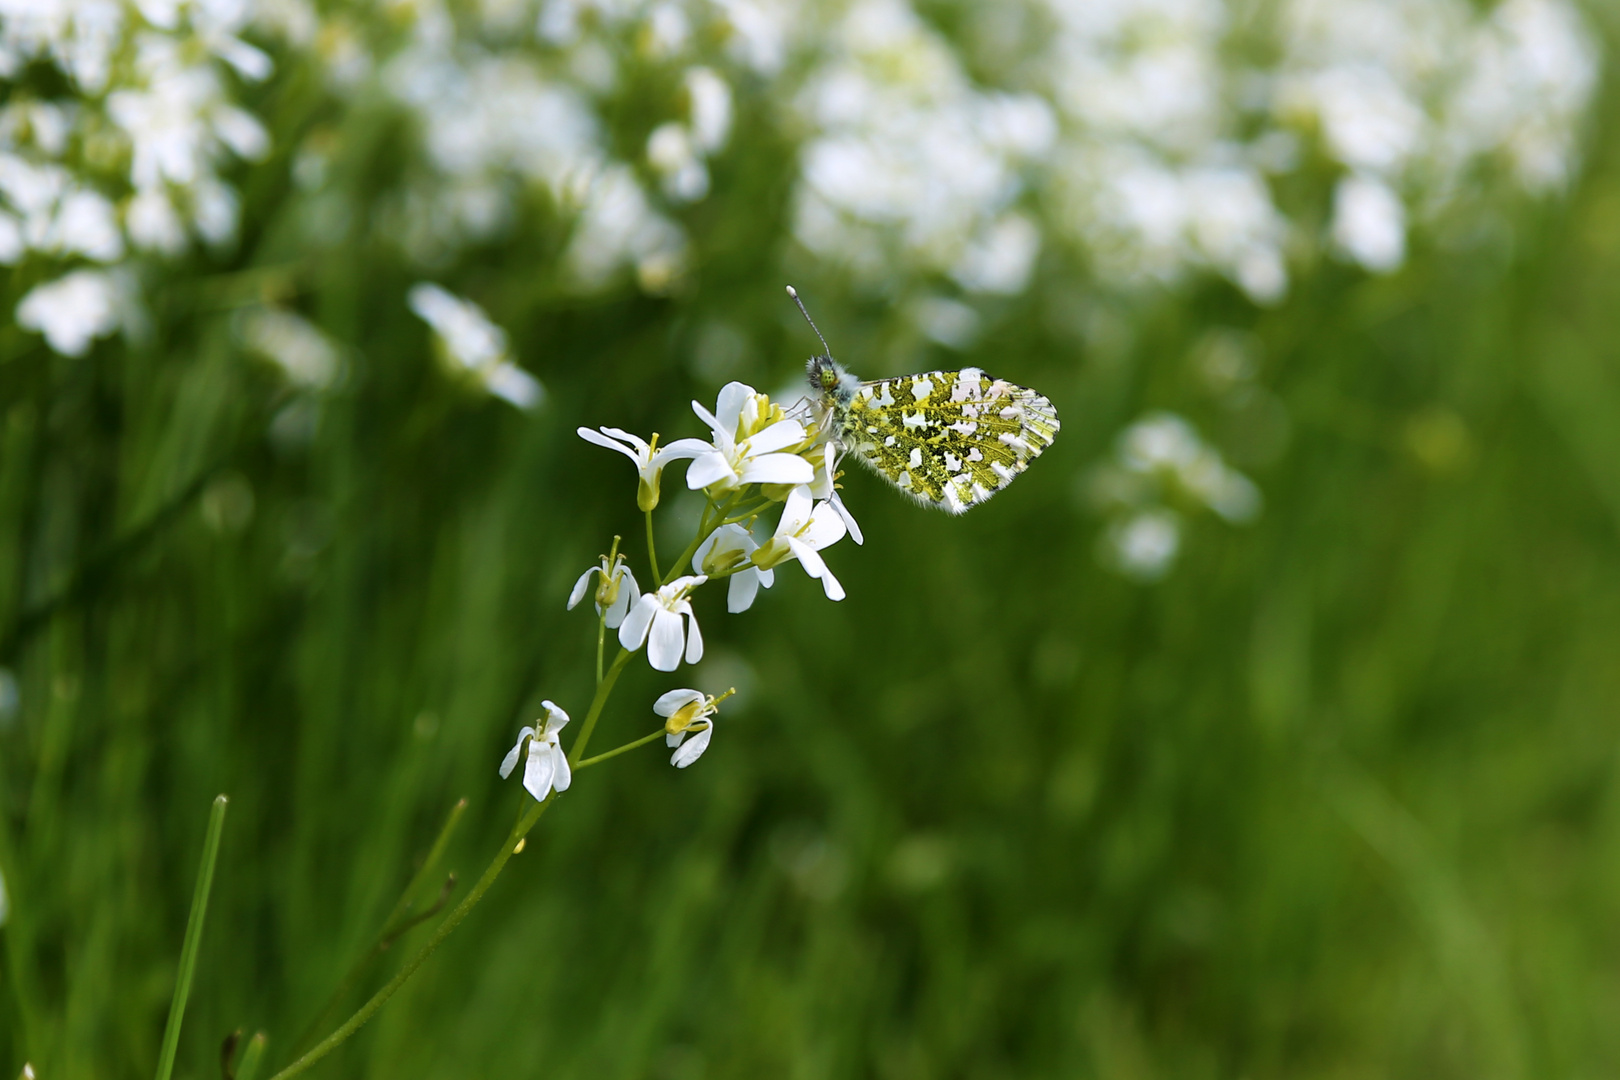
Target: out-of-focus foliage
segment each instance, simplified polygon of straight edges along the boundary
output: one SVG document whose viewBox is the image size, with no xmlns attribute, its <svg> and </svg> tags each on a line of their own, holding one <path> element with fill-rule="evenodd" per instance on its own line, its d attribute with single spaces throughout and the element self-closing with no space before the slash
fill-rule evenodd
<svg viewBox="0 0 1620 1080">
<path fill-rule="evenodd" d="M 571 583 L 617 533 L 639 537 L 632 471 L 572 434 L 578 424 L 702 435 L 686 404 L 733 378 L 786 388 L 816 345 L 780 288 L 798 284 L 840 358 L 864 376 L 976 364 L 1049 394 L 1065 422 L 1059 441 L 1013 488 L 959 520 L 923 511 L 862 473 L 844 481 L 867 544 L 829 552 L 848 599 L 788 576 L 740 617 L 699 604 L 709 651 L 692 685 L 739 689 L 713 748 L 684 772 L 653 751 L 582 775 L 481 908 L 380 1017 L 322 1068 L 334 1076 L 1535 1077 L 1615 1072 L 1615 919 L 1620 890 L 1613 657 L 1620 647 L 1620 395 L 1612 314 L 1620 300 L 1620 174 L 1600 15 L 1558 0 L 886 2 L 882 0 L 312 5 L 295 0 L 0 0 L 0 1013 L 0 1071 L 32 1060 L 42 1080 L 143 1073 L 156 1057 L 210 797 L 234 799 L 180 1059 L 185 1075 L 212 1075 L 227 1032 L 265 1028 L 281 1061 L 393 903 L 456 797 L 472 800 L 449 860 L 466 882 L 518 810 L 495 766 L 544 697 L 578 710 L 590 695 L 591 621 L 562 609 Z M 605 722 L 604 744 L 642 732 L 668 680 L 634 664 Z"/>
</svg>

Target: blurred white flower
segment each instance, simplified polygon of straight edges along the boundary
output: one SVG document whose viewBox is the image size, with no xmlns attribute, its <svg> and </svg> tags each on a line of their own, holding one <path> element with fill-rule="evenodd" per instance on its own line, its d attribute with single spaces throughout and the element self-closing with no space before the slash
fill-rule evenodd
<svg viewBox="0 0 1620 1080">
<path fill-rule="evenodd" d="M 710 745 L 718 703 L 731 695 L 732 690 L 719 697 L 707 696 L 696 690 L 683 688 L 670 691 L 660 696 L 653 705 L 655 714 L 666 718 L 666 746 L 677 749 L 671 758 L 671 764 L 682 770 L 697 760 Z"/>
<path fill-rule="evenodd" d="M 622 554 L 615 554 L 611 562 L 606 555 L 602 557 L 599 565 L 590 567 L 574 584 L 566 608 L 571 611 L 583 599 L 593 574 L 597 575 L 598 581 L 594 596 L 594 607 L 608 629 L 618 629 L 630 608 L 639 601 L 641 594 L 635 578 Z"/>
<path fill-rule="evenodd" d="M 410 308 L 432 328 L 449 360 L 480 380 L 488 391 L 522 409 L 530 409 L 537 405 L 544 392 L 541 384 L 507 358 L 507 343 L 504 331 L 492 322 L 478 305 L 458 297 L 432 283 L 419 283 L 409 291 L 408 300 Z"/>
<path fill-rule="evenodd" d="M 1135 513 L 1112 523 L 1106 532 L 1108 560 L 1129 576 L 1144 582 L 1154 581 L 1162 577 L 1173 563 L 1180 549 L 1181 526 L 1179 516 L 1174 512 L 1160 507 Z"/>
<path fill-rule="evenodd" d="M 687 70 L 683 81 L 689 103 L 689 124 L 694 145 L 704 154 L 712 154 L 724 147 L 730 134 L 733 106 L 730 87 L 715 71 L 706 67 L 695 67 Z"/>
<path fill-rule="evenodd" d="M 708 443 L 697 439 L 681 439 L 661 448 L 656 447 L 657 433 L 650 444 L 633 434 L 618 428 L 602 427 L 598 432 L 581 426 L 575 431 L 580 437 L 593 444 L 614 450 L 627 456 L 638 471 L 637 505 L 644 512 L 651 511 L 659 504 L 662 470 L 671 461 L 695 458 L 713 449 Z"/>
<path fill-rule="evenodd" d="M 1335 187 L 1331 232 L 1335 245 L 1364 267 L 1374 272 L 1385 273 L 1398 269 L 1406 257 L 1406 222 L 1405 209 L 1398 195 L 1383 181 L 1369 175 L 1353 175 L 1342 178 Z"/>
<path fill-rule="evenodd" d="M 745 408 L 757 409 L 758 396 L 752 387 L 733 381 L 721 389 L 714 414 L 693 400 L 692 410 L 712 429 L 713 442 L 706 452 L 695 458 L 687 473 L 687 485 L 693 490 L 708 489 L 713 493 L 727 493 L 744 484 L 807 484 L 815 477 L 812 464 L 797 454 L 780 452 L 805 441 L 806 434 L 799 421 L 783 418 L 756 428 L 745 421 Z"/>
<path fill-rule="evenodd" d="M 500 775 L 503 780 L 512 773 L 527 740 L 528 748 L 522 784 L 536 801 L 543 801 L 553 790 L 560 792 L 567 790 L 571 783 L 571 769 L 558 741 L 558 733 L 569 721 L 569 716 L 549 699 L 542 702 L 546 714 L 537 727 L 524 726 L 521 730 L 518 739 L 501 763 Z"/>
<path fill-rule="evenodd" d="M 707 580 L 703 575 L 680 577 L 652 592 L 645 593 L 631 609 L 618 631 L 621 647 L 634 651 L 646 643 L 649 664 L 658 671 L 673 671 L 679 665 L 684 645 L 686 663 L 693 664 L 701 660 L 703 653 L 702 637 L 688 595 Z M 687 620 L 683 627 L 682 616 Z"/>
<path fill-rule="evenodd" d="M 22 298 L 15 311 L 18 326 L 43 334 L 52 350 L 62 355 L 82 356 L 94 339 L 106 336 L 124 325 L 129 304 L 125 283 L 112 272 L 85 269 L 72 272 L 59 279 L 37 286 Z"/>
<path fill-rule="evenodd" d="M 692 561 L 693 570 L 709 578 L 718 578 L 729 573 L 727 610 L 732 613 L 740 613 L 750 608 L 760 587 L 769 588 L 774 582 L 774 571 L 761 570 L 750 564 L 751 556 L 760 546 L 742 525 L 730 522 L 715 530 L 695 551 Z"/>
<path fill-rule="evenodd" d="M 1215 449 L 1206 444 L 1186 420 L 1168 412 L 1151 413 L 1126 429 L 1120 436 L 1113 461 L 1094 470 L 1089 477 L 1090 498 L 1110 520 L 1101 538 L 1103 562 L 1139 580 L 1155 580 L 1169 569 L 1181 547 L 1181 515 L 1171 508 L 1207 509 L 1234 525 L 1252 521 L 1261 509 L 1261 493 L 1250 479 L 1226 464 Z"/>
<path fill-rule="evenodd" d="M 243 315 L 241 323 L 242 340 L 248 347 L 273 362 L 293 385 L 306 389 L 319 390 L 331 386 L 340 371 L 341 362 L 338 350 L 325 334 L 303 318 L 289 311 L 266 307 L 251 310 Z"/>
<path fill-rule="evenodd" d="M 800 485 L 789 494 L 776 530 L 770 538 L 753 553 L 752 562 L 762 571 L 768 571 L 785 562 L 798 561 L 810 577 L 819 579 L 828 598 L 837 602 L 845 597 L 845 591 L 818 552 L 842 539 L 847 532 L 843 519 L 828 502 L 812 503 L 808 488 Z"/>
</svg>

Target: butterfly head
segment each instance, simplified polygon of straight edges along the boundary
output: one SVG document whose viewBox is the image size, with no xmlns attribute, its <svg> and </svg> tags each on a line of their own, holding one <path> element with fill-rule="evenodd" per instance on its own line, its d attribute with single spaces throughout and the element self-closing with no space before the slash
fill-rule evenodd
<svg viewBox="0 0 1620 1080">
<path fill-rule="evenodd" d="M 840 406 L 847 406 L 860 386 L 859 380 L 829 356 L 815 356 L 808 361 L 807 368 L 811 388 L 823 401 Z"/>
</svg>

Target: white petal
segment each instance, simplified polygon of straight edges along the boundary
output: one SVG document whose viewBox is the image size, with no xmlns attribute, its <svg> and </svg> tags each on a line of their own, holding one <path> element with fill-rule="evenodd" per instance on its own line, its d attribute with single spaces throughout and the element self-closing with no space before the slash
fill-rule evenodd
<svg viewBox="0 0 1620 1080">
<path fill-rule="evenodd" d="M 703 641 L 696 617 L 688 607 L 687 616 L 688 626 L 686 660 L 688 664 L 697 664 L 703 657 Z"/>
<path fill-rule="evenodd" d="M 669 691 L 660 696 L 654 703 L 653 710 L 656 714 L 667 718 L 672 716 L 684 706 L 693 702 L 702 700 L 705 695 L 694 689 L 682 688 Z"/>
<path fill-rule="evenodd" d="M 586 571 L 576 582 L 571 592 L 567 605 L 567 610 L 573 610 L 584 596 L 587 589 L 588 582 L 592 574 L 599 572 L 601 568 L 593 566 Z"/>
<path fill-rule="evenodd" d="M 786 447 L 796 445 L 804 441 L 805 435 L 803 427 L 796 420 L 784 419 L 769 426 L 750 437 L 747 441 L 751 455 L 761 455 L 784 449 Z M 810 465 L 812 477 L 814 473 L 814 466 Z"/>
<path fill-rule="evenodd" d="M 694 412 L 711 430 L 715 437 L 715 446 L 723 452 L 733 448 L 735 444 L 734 432 L 735 428 L 735 422 L 729 428 L 723 427 L 718 419 L 698 402 L 694 400 L 691 404 Z"/>
<path fill-rule="evenodd" d="M 534 728 L 525 726 L 520 732 L 518 739 L 512 748 L 503 759 L 499 774 L 502 779 L 508 778 L 515 766 L 525 738 L 532 737 L 535 733 Z"/>
<path fill-rule="evenodd" d="M 619 428 L 613 427 L 603 427 L 601 431 L 610 437 L 633 447 L 638 461 L 646 459 L 649 455 L 650 444 L 638 436 Z"/>
<path fill-rule="evenodd" d="M 605 626 L 610 629 L 620 626 L 630 608 L 638 602 L 641 595 L 636 581 L 630 569 L 626 566 L 621 573 L 619 595 L 604 614 Z"/>
<path fill-rule="evenodd" d="M 771 588 L 774 584 L 774 569 L 766 569 L 757 571 L 761 586 L 764 588 Z"/>
<path fill-rule="evenodd" d="M 655 611 L 659 610 L 657 593 L 649 593 L 642 596 L 630 610 L 619 628 L 619 639 L 621 646 L 632 651 L 639 649 L 646 640 Z"/>
<path fill-rule="evenodd" d="M 845 535 L 846 527 L 843 520 L 827 502 L 822 502 L 815 507 L 807 526 L 799 535 L 804 542 L 819 550 L 835 543 Z"/>
<path fill-rule="evenodd" d="M 567 713 L 553 702 L 548 699 L 542 702 L 542 706 L 547 711 L 547 716 L 540 730 L 544 736 L 554 737 L 565 726 L 571 721 Z"/>
<path fill-rule="evenodd" d="M 844 523 L 852 540 L 858 545 L 864 545 L 864 538 L 857 523 L 839 496 L 834 492 L 829 501 Z"/>
<path fill-rule="evenodd" d="M 647 652 L 649 663 L 655 670 L 672 671 L 679 666 L 683 643 L 681 617 L 672 612 L 658 607 L 653 617 Z"/>
<path fill-rule="evenodd" d="M 735 434 L 743 407 L 749 398 L 755 395 L 754 387 L 734 381 L 723 386 L 718 396 L 715 416 L 721 429 Z"/>
<path fill-rule="evenodd" d="M 554 760 L 554 776 L 551 784 L 558 792 L 566 791 L 571 783 L 571 770 L 566 756 L 560 746 L 554 744 L 551 748 Z"/>
<path fill-rule="evenodd" d="M 740 479 L 741 483 L 782 484 L 807 484 L 813 479 L 814 469 L 810 463 L 798 455 L 781 453 L 771 453 L 748 458 L 743 467 Z"/>
<path fill-rule="evenodd" d="M 834 601 L 840 601 L 845 598 L 846 594 L 841 584 L 835 577 L 830 568 L 824 565 L 820 576 L 827 598 Z"/>
<path fill-rule="evenodd" d="M 775 536 L 787 536 L 795 533 L 809 520 L 813 511 L 811 498 L 807 490 L 801 487 L 791 491 L 785 503 L 784 508 L 775 532 Z"/>
<path fill-rule="evenodd" d="M 679 746 L 685 739 L 688 733 L 686 730 L 681 732 L 670 734 L 666 734 L 666 746 L 671 748 Z"/>
<path fill-rule="evenodd" d="M 671 764 L 683 769 L 697 760 L 707 748 L 712 737 L 713 727 L 711 720 L 710 726 L 699 732 L 693 734 L 692 738 L 677 748 L 671 759 Z"/>
<path fill-rule="evenodd" d="M 596 445 L 615 450 L 630 458 L 639 467 L 640 459 L 633 449 L 598 432 L 581 426 L 576 432 L 580 437 Z"/>
<path fill-rule="evenodd" d="M 523 785 L 536 800 L 544 800 L 551 789 L 555 771 L 554 756 L 551 752 L 552 746 L 537 739 L 531 742 L 523 781 Z"/>
<path fill-rule="evenodd" d="M 819 578 L 826 570 L 826 564 L 819 554 L 811 547 L 803 541 L 793 537 L 787 537 L 786 541 L 793 554 L 801 564 L 808 575 L 812 577 Z"/>
<path fill-rule="evenodd" d="M 711 443 L 695 438 L 685 438 L 673 442 L 655 452 L 651 459 L 653 465 L 660 466 L 671 460 L 695 458 L 714 449 Z"/>
<path fill-rule="evenodd" d="M 752 567 L 739 571 L 731 577 L 728 589 L 728 613 L 740 613 L 746 611 L 754 602 L 760 583 L 760 572 Z"/>
<path fill-rule="evenodd" d="M 688 469 L 686 479 L 689 489 L 698 490 L 725 479 L 736 480 L 736 475 L 725 455 L 718 452 L 711 451 L 696 459 Z"/>
</svg>

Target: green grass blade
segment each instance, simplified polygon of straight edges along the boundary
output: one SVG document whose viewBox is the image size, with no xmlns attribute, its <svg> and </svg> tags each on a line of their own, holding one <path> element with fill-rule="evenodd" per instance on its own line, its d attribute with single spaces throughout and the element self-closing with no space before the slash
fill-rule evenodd
<svg viewBox="0 0 1620 1080">
<path fill-rule="evenodd" d="M 205 842 L 203 857 L 195 889 L 182 951 L 179 970 L 156 1073 L 156 1080 L 169 1080 L 173 1067 L 183 1015 L 190 989 L 207 908 L 228 799 L 221 793 L 213 802 Z"/>
<path fill-rule="evenodd" d="M 262 1062 L 266 1047 L 267 1039 L 266 1034 L 262 1031 L 255 1034 L 249 1042 L 243 1054 L 241 1062 L 236 1071 L 234 1080 L 254 1080 Z"/>
</svg>

